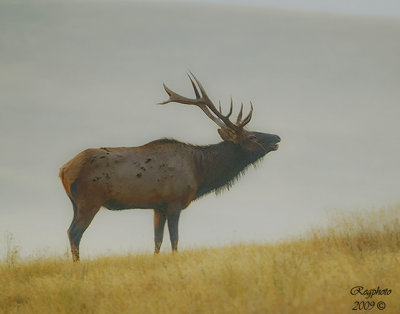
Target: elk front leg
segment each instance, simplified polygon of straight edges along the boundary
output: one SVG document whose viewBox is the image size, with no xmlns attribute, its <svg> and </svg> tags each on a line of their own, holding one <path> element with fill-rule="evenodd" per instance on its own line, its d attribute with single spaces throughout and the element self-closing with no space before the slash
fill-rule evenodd
<svg viewBox="0 0 400 314">
<path fill-rule="evenodd" d="M 168 214 L 167 218 L 168 222 L 168 226 L 170 237 L 172 252 L 177 252 L 178 238 L 178 224 L 181 210 L 176 210 L 169 213 Z"/>
<path fill-rule="evenodd" d="M 155 247 L 154 254 L 158 254 L 160 251 L 161 246 L 163 241 L 164 229 L 165 224 L 166 220 L 166 217 L 164 213 L 158 210 L 154 210 L 154 237 Z"/>
</svg>

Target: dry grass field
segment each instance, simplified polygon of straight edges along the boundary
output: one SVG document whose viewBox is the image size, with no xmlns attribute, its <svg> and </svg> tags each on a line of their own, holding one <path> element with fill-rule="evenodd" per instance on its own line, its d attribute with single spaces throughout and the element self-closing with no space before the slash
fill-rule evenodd
<svg viewBox="0 0 400 314">
<path fill-rule="evenodd" d="M 329 226 L 322 230 L 314 230 L 307 235 L 278 243 L 238 245 L 215 249 L 200 249 L 183 251 L 177 254 L 113 256 L 87 260 L 74 264 L 66 257 L 39 257 L 22 260 L 18 258 L 17 249 L 10 248 L 7 257 L 0 263 L 0 313 L 352 313 L 355 306 L 370 306 L 372 310 L 357 312 L 386 313 L 400 313 L 400 205 L 345 215 L 337 215 Z M 350 295 L 350 289 L 356 286 L 362 286 L 365 293 L 372 293 L 371 289 L 378 289 L 387 295 Z"/>
</svg>

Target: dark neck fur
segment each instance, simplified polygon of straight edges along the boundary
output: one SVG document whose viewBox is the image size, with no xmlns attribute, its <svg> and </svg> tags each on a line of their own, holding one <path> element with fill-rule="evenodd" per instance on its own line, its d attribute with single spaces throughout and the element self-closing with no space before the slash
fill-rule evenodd
<svg viewBox="0 0 400 314">
<path fill-rule="evenodd" d="M 245 151 L 240 146 L 227 141 L 222 142 L 214 145 L 204 146 L 199 146 L 195 147 L 195 163 L 199 180 L 199 186 L 196 194 L 196 198 L 200 197 L 213 191 L 218 193 L 224 189 L 229 189 L 249 165 L 254 163 L 261 158 L 265 154 L 258 154 Z"/>
</svg>

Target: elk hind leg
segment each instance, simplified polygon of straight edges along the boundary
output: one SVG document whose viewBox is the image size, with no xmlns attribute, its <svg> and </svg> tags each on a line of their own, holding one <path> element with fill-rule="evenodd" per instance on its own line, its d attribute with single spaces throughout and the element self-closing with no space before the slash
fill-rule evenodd
<svg viewBox="0 0 400 314">
<path fill-rule="evenodd" d="M 165 214 L 162 211 L 158 210 L 154 210 L 154 237 L 155 247 L 154 254 L 158 254 L 160 251 L 161 246 L 163 241 L 164 229 L 166 218 Z"/>
<path fill-rule="evenodd" d="M 73 201 L 74 211 L 74 216 L 70 226 L 68 230 L 68 235 L 70 243 L 71 250 L 72 256 L 74 262 L 79 261 L 79 246 L 82 236 L 84 232 L 90 224 L 100 207 L 101 206 L 82 206 L 76 205 Z"/>
<path fill-rule="evenodd" d="M 176 210 L 169 213 L 168 212 L 167 218 L 168 222 L 168 226 L 170 237 L 172 252 L 177 252 L 178 242 L 179 237 L 178 234 L 178 224 L 181 210 Z"/>
</svg>

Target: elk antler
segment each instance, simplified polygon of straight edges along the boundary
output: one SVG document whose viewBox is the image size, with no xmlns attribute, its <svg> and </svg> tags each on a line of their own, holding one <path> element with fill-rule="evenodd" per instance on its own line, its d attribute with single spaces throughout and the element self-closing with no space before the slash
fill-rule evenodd
<svg viewBox="0 0 400 314">
<path fill-rule="evenodd" d="M 219 126 L 222 127 L 229 128 L 237 132 L 243 129 L 244 126 L 250 122 L 252 115 L 253 110 L 253 106 L 250 101 L 251 107 L 250 112 L 246 118 L 242 121 L 241 120 L 242 116 L 243 104 L 242 104 L 240 112 L 237 119 L 236 124 L 229 120 L 229 118 L 233 111 L 233 101 L 231 97 L 230 109 L 227 115 L 222 115 L 221 105 L 219 105 L 219 112 L 208 96 L 200 82 L 197 79 L 192 72 L 189 71 L 188 76 L 190 80 L 194 90 L 196 97 L 195 99 L 188 98 L 180 95 L 170 90 L 164 83 L 163 86 L 165 90 L 169 96 L 169 99 L 159 104 L 166 104 L 171 102 L 175 102 L 183 104 L 195 105 L 202 109 L 205 114 Z"/>
</svg>

